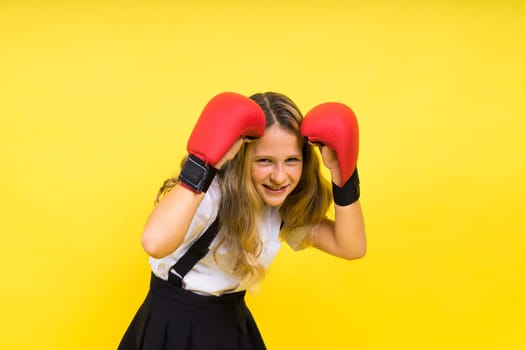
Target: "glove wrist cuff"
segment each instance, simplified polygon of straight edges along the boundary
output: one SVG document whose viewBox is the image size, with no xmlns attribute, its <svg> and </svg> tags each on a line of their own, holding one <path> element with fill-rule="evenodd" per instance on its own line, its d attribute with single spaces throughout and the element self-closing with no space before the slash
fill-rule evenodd
<svg viewBox="0 0 525 350">
<path fill-rule="evenodd" d="M 340 206 L 346 206 L 351 204 L 358 200 L 360 196 L 360 180 L 359 180 L 357 168 L 356 168 L 347 182 L 341 187 L 338 186 L 332 182 L 332 188 L 334 203 Z"/>
<path fill-rule="evenodd" d="M 186 160 L 179 175 L 179 181 L 189 189 L 197 193 L 206 192 L 210 185 L 218 170 L 203 160 L 194 155 L 189 155 Z"/>
</svg>

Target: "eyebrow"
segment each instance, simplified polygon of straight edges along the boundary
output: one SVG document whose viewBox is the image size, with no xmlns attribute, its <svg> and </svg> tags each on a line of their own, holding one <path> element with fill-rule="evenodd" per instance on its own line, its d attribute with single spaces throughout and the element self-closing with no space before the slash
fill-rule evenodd
<svg viewBox="0 0 525 350">
<path fill-rule="evenodd" d="M 297 154 L 293 154 L 287 155 L 284 157 L 282 157 L 286 159 L 289 158 L 302 158 L 303 156 L 303 155 L 299 153 Z M 263 154 L 259 155 L 255 154 L 254 157 L 257 158 L 276 158 L 275 156 L 265 155 Z"/>
</svg>

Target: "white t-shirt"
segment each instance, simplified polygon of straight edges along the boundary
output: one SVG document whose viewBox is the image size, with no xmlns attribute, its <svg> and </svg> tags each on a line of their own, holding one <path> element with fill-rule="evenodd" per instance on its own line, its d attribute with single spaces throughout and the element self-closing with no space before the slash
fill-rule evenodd
<svg viewBox="0 0 525 350">
<path fill-rule="evenodd" d="M 241 285 L 241 281 L 237 276 L 227 273 L 220 267 L 215 258 L 219 260 L 221 266 L 232 266 L 234 258 L 224 244 L 219 247 L 214 257 L 213 251 L 219 240 L 216 236 L 210 247 L 210 252 L 197 263 L 186 275 L 183 280 L 183 287 L 196 293 L 208 295 L 219 295 L 246 289 L 247 286 Z M 180 257 L 184 255 L 189 248 L 214 221 L 218 213 L 221 195 L 219 184 L 215 178 L 210 186 L 193 219 L 182 243 L 174 253 L 160 259 L 150 258 L 150 264 L 153 272 L 157 277 L 167 280 L 170 267 L 174 265 Z M 281 223 L 281 218 L 277 207 L 266 207 L 259 228 L 259 232 L 264 249 L 258 259 L 267 269 L 275 257 L 281 245 L 279 234 Z M 293 249 L 297 246 L 296 242 L 288 242 Z"/>
</svg>

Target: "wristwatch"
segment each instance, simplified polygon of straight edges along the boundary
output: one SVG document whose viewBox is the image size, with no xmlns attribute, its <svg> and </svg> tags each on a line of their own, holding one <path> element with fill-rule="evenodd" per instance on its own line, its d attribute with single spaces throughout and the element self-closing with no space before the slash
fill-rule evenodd
<svg viewBox="0 0 525 350">
<path fill-rule="evenodd" d="M 194 155 L 189 155 L 185 162 L 179 175 L 179 181 L 186 185 L 190 189 L 197 193 L 206 192 L 218 170 L 206 162 Z"/>
</svg>

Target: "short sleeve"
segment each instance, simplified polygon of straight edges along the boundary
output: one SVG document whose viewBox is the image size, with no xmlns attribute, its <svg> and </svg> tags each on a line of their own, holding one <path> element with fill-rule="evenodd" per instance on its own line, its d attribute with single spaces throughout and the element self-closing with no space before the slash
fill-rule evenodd
<svg viewBox="0 0 525 350">
<path fill-rule="evenodd" d="M 288 233 L 284 239 L 287 243 L 293 250 L 298 251 L 304 249 L 310 245 L 310 243 L 308 239 L 308 235 L 312 229 L 312 225 L 308 225 L 293 229 L 292 231 Z"/>
</svg>

